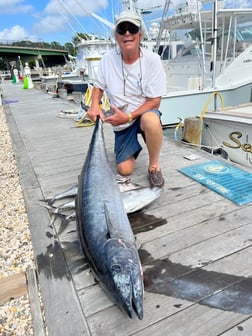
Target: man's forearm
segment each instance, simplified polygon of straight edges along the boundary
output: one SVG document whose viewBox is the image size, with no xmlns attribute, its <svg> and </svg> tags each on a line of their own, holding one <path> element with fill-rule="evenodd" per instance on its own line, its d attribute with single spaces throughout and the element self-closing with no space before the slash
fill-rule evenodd
<svg viewBox="0 0 252 336">
<path fill-rule="evenodd" d="M 101 88 L 93 87 L 92 94 L 92 98 L 91 105 L 92 107 L 96 107 L 99 106 L 101 99 L 103 95 L 103 90 L 99 89 Z"/>
<path fill-rule="evenodd" d="M 158 98 L 147 98 L 144 104 L 137 109 L 131 113 L 132 118 L 134 119 L 141 116 L 142 114 L 148 110 L 157 109 L 159 108 L 161 100 L 161 97 L 156 97 Z"/>
</svg>

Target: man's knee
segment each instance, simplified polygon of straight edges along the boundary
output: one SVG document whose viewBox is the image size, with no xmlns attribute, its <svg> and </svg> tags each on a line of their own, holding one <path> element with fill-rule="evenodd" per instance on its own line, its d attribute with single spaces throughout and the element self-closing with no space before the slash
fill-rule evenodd
<svg viewBox="0 0 252 336">
<path fill-rule="evenodd" d="M 145 113 L 144 114 L 141 119 L 141 129 L 144 131 L 156 129 L 161 127 L 160 117 L 155 113 L 151 111 Z"/>
<path fill-rule="evenodd" d="M 134 169 L 135 159 L 134 157 L 131 158 L 118 164 L 117 167 L 120 174 L 124 176 L 130 175 L 132 174 Z"/>
</svg>

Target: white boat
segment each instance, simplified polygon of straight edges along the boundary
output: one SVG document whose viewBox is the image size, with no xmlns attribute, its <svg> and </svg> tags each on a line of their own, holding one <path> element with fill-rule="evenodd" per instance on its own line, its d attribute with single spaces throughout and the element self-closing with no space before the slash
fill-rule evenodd
<svg viewBox="0 0 252 336">
<path fill-rule="evenodd" d="M 67 91 L 67 94 L 71 94 L 74 92 L 80 92 L 84 94 L 86 91 L 88 87 L 88 81 L 81 79 L 76 80 L 74 79 L 63 79 L 57 81 L 57 90 L 64 89 Z"/>
<path fill-rule="evenodd" d="M 168 84 L 171 90 L 167 97 L 163 97 L 161 109 L 163 113 L 163 124 L 169 124 L 176 123 L 174 111 L 178 118 L 184 119 L 184 127 L 182 135 L 183 141 L 189 142 L 193 145 L 208 151 L 215 155 L 222 157 L 252 169 L 252 36 L 252 9 L 224 9 L 223 6 L 218 7 L 218 0 L 214 2 L 214 16 L 210 16 L 208 10 L 200 13 L 200 18 L 206 20 L 206 24 L 214 22 L 214 32 L 210 47 L 211 54 L 207 54 L 208 46 L 204 41 L 203 52 L 199 52 L 200 45 L 195 44 L 197 53 L 193 54 L 189 52 L 192 48 L 184 51 L 184 55 L 167 62 Z M 198 23 L 197 16 L 191 16 L 193 22 Z M 177 19 L 175 28 L 183 24 Z M 176 141 L 181 133 L 175 131 Z M 203 20 L 199 26 L 203 27 Z M 183 120 L 179 125 L 183 124 Z"/>
<path fill-rule="evenodd" d="M 91 81 L 95 77 L 98 64 L 105 52 L 115 47 L 116 43 L 112 37 L 108 38 L 98 38 L 97 36 L 89 35 L 90 39 L 83 40 L 77 45 L 78 51 L 76 62 L 78 68 L 84 71 L 86 77 Z M 154 20 L 148 30 L 145 26 L 146 37 L 142 43 L 142 47 L 152 50 L 157 50 L 163 60 L 167 60 L 175 57 L 178 53 L 185 45 L 185 41 L 177 38 L 176 39 L 172 38 L 167 30 L 163 30 L 160 36 L 160 24 Z M 144 13 L 149 13 L 156 7 L 161 7 L 157 3 L 162 3 L 165 1 L 156 1 L 151 11 L 139 1 L 135 0 L 123 0 L 120 11 L 129 9 L 138 12 L 143 19 L 144 23 Z M 109 27 L 109 29 L 113 29 L 114 24 L 99 16 L 93 13 L 94 18 Z M 157 41 L 159 34 L 159 43 L 157 47 Z"/>
<path fill-rule="evenodd" d="M 80 79 L 84 76 L 81 76 L 80 69 L 76 67 L 74 69 L 68 70 L 63 67 L 57 67 L 57 68 L 52 70 L 51 68 L 48 69 L 48 73 L 46 74 L 40 74 L 40 77 L 41 83 L 56 83 L 57 80 L 64 79 L 69 79 L 67 80 L 76 79 Z"/>
<path fill-rule="evenodd" d="M 210 101 L 209 98 L 215 92 L 219 92 L 222 96 L 225 106 L 234 106 L 252 101 L 252 9 L 223 9 L 223 1 L 213 0 L 215 1 L 197 1 L 197 3 L 208 3 L 212 6 L 211 10 L 201 10 L 197 4 L 197 12 L 193 11 L 183 10 L 179 13 L 165 19 L 164 24 L 166 28 L 171 27 L 174 29 L 188 29 L 188 27 L 199 29 L 200 40 L 194 43 L 190 48 L 183 50 L 181 54 L 174 59 L 164 63 L 167 75 L 167 96 L 164 96 L 161 103 L 162 119 L 162 124 L 167 125 L 176 124 L 179 118 L 184 119 L 187 117 L 200 115 L 204 109 L 208 101 L 209 101 L 208 110 L 213 110 L 220 107 L 220 102 L 214 98 Z"/>
<path fill-rule="evenodd" d="M 201 146 L 209 151 L 216 154 L 247 167 L 252 168 L 252 104 L 245 104 L 234 107 L 221 109 L 214 111 L 206 112 L 203 119 L 202 135 Z"/>
<path fill-rule="evenodd" d="M 0 83 L 4 81 L 6 79 L 11 79 L 11 72 L 9 71 L 0 71 Z"/>
<path fill-rule="evenodd" d="M 76 65 L 78 69 L 83 72 L 85 77 L 92 81 L 96 73 L 97 68 L 98 64 L 105 52 L 115 47 L 115 41 L 108 39 L 102 39 L 94 37 L 86 40 L 83 40 L 77 45 L 78 51 L 76 62 Z"/>
</svg>

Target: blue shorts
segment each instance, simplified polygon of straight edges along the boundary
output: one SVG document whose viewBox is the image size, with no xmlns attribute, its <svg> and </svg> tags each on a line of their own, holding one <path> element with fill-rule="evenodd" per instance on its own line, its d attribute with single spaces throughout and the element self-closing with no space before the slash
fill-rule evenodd
<svg viewBox="0 0 252 336">
<path fill-rule="evenodd" d="M 127 128 L 121 131 L 116 131 L 114 132 L 115 136 L 115 144 L 114 148 L 116 159 L 116 163 L 118 164 L 130 158 L 131 157 L 137 158 L 142 149 L 142 147 L 138 141 L 138 134 L 141 134 L 145 142 L 145 135 L 143 131 L 141 130 L 140 125 L 141 117 L 140 117 L 135 120 L 133 124 Z M 150 110 L 146 112 L 152 112 L 156 113 L 159 117 L 161 116 L 161 112 L 158 110 Z"/>
</svg>

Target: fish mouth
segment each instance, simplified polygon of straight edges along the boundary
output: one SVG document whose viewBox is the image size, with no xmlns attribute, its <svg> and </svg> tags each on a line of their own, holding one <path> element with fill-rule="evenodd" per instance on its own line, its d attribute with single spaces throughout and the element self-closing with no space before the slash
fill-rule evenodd
<svg viewBox="0 0 252 336">
<path fill-rule="evenodd" d="M 130 318 L 133 318 L 134 312 L 141 321 L 143 318 L 143 308 L 142 301 L 132 295 L 133 289 L 132 291 L 132 287 L 128 299 L 129 300 L 125 300 L 125 297 L 122 301 L 122 307 L 126 312 Z"/>
<path fill-rule="evenodd" d="M 135 312 L 139 319 L 142 320 L 143 318 L 143 303 L 142 305 L 143 296 L 141 288 L 142 288 L 141 284 L 136 281 L 133 281 L 131 276 L 129 274 L 125 274 L 121 273 L 121 269 L 119 265 L 113 265 L 113 270 L 115 271 L 113 277 L 114 284 L 116 288 L 116 291 L 119 295 L 119 304 L 128 315 L 132 319 Z"/>
<path fill-rule="evenodd" d="M 136 302 L 133 298 L 132 302 L 132 306 L 138 318 L 141 320 L 143 319 L 143 308 L 142 304 L 140 304 L 137 300 Z"/>
</svg>

